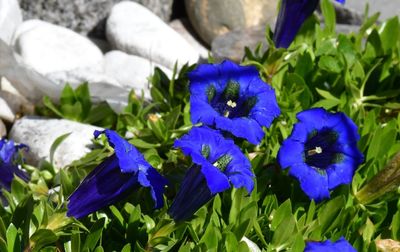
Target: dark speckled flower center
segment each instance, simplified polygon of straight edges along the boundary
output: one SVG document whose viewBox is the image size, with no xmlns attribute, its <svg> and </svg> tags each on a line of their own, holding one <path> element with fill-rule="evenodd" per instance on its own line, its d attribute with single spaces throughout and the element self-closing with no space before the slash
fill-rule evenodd
<svg viewBox="0 0 400 252">
<path fill-rule="evenodd" d="M 216 111 L 221 115 L 228 118 L 233 118 L 248 117 L 249 113 L 256 103 L 257 101 L 257 97 L 240 97 L 240 84 L 234 81 L 229 81 L 226 86 L 222 93 L 217 93 L 215 87 L 211 84 L 207 90 L 208 101 L 215 111 Z"/>
<path fill-rule="evenodd" d="M 211 149 L 209 145 L 203 144 L 202 147 L 201 153 L 203 157 L 204 157 L 213 164 L 212 165 L 216 167 L 223 172 L 227 168 L 228 164 L 232 161 L 233 157 L 230 155 L 226 154 L 219 157 L 214 160 L 211 160 L 210 157 L 210 153 Z"/>
<path fill-rule="evenodd" d="M 305 163 L 312 167 L 324 170 L 330 165 L 340 162 L 341 158 L 343 154 L 337 151 L 337 145 L 338 133 L 328 128 L 324 128 L 318 131 L 314 131 L 309 135 L 307 140 L 305 144 L 304 155 L 305 159 Z"/>
</svg>

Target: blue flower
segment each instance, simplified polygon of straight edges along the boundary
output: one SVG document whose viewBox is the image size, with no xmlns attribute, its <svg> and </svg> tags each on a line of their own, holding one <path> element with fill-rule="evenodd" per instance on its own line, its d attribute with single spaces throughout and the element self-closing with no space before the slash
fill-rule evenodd
<svg viewBox="0 0 400 252">
<path fill-rule="evenodd" d="M 152 197 L 155 202 L 155 207 L 159 208 L 163 206 L 163 196 L 164 188 L 167 182 L 144 158 L 142 154 L 132 145 L 113 131 L 107 129 L 103 131 L 95 131 L 94 134 L 96 138 L 103 133 L 107 136 L 109 143 L 114 149 L 114 154 L 107 158 L 92 171 L 87 176 L 69 198 L 68 209 L 67 215 L 77 218 L 81 218 L 106 206 L 113 204 L 128 195 L 134 189 L 140 187 L 149 187 Z"/>
<path fill-rule="evenodd" d="M 294 39 L 297 33 L 301 27 L 303 23 L 308 17 L 312 15 L 318 4 L 320 0 L 282 0 L 280 9 L 277 20 L 273 39 L 277 48 L 287 48 L 291 43 Z M 335 0 L 343 4 L 346 0 Z"/>
<path fill-rule="evenodd" d="M 290 167 L 289 174 L 295 177 L 299 180 L 302 189 L 308 197 L 317 201 L 330 197 L 329 190 L 333 189 L 339 185 L 351 183 L 355 170 L 363 161 L 363 156 L 357 147 L 357 142 L 359 138 L 357 131 L 357 126 L 343 113 L 330 113 L 321 108 L 308 109 L 297 114 L 297 118 L 299 122 L 295 124 L 292 133 L 283 143 L 278 154 L 278 161 L 283 169 Z"/>
<path fill-rule="evenodd" d="M 304 252 L 339 252 L 337 251 L 344 252 L 357 252 L 348 241 L 341 237 L 340 239 L 335 242 L 331 242 L 330 240 L 327 240 L 323 242 L 307 242 L 306 245 Z"/>
<path fill-rule="evenodd" d="M 180 221 L 188 219 L 202 206 L 210 200 L 213 196 L 230 188 L 230 182 L 236 188 L 245 188 L 249 194 L 252 192 L 254 185 L 253 179 L 254 175 L 251 170 L 251 165 L 249 161 L 232 140 L 225 139 L 218 131 L 205 127 L 194 128 L 180 139 L 175 141 L 175 147 L 180 148 L 184 154 L 191 157 L 193 165 L 187 172 L 179 190 L 169 210 L 169 214 L 173 217 L 175 221 Z"/>
<path fill-rule="evenodd" d="M 274 91 L 268 84 L 262 81 L 256 68 L 251 66 L 241 66 L 227 60 L 219 64 L 201 64 L 196 69 L 189 73 L 190 85 L 190 91 L 191 119 L 193 124 L 202 123 L 232 133 L 234 136 L 244 138 L 254 144 L 258 144 L 264 136 L 262 126 L 269 127 L 273 120 L 281 113 L 277 103 Z"/>
<path fill-rule="evenodd" d="M 27 148 L 27 146 L 23 144 L 15 144 L 13 140 L 0 139 L 0 187 L 4 188 L 9 191 L 10 190 L 12 181 L 15 175 L 19 177 L 25 181 L 29 180 L 29 175 L 19 168 L 18 164 L 16 164 L 18 154 L 18 150 L 23 148 Z"/>
</svg>

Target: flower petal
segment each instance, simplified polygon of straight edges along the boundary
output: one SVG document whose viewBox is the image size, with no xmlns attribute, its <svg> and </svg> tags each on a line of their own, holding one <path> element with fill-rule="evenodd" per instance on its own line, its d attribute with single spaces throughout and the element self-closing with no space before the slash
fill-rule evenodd
<svg viewBox="0 0 400 252">
<path fill-rule="evenodd" d="M 328 188 L 328 175 L 320 173 L 315 169 L 304 164 L 295 164 L 297 165 L 292 165 L 290 171 L 289 169 L 289 174 L 295 177 L 299 180 L 301 188 L 310 199 L 314 199 L 317 202 L 324 200 L 322 199 L 330 198 L 330 194 Z"/>
<path fill-rule="evenodd" d="M 326 171 L 328 178 L 328 184 L 329 189 L 332 189 L 342 184 L 350 184 L 354 175 L 355 170 L 359 164 L 352 158 L 345 155 L 344 154 L 343 160 L 338 163 L 332 164 Z"/>
<path fill-rule="evenodd" d="M 167 180 L 162 176 L 152 167 L 148 168 L 148 173 L 147 177 L 150 182 L 150 189 L 152 197 L 155 203 L 155 208 L 160 208 L 164 206 L 163 195 L 165 186 L 168 184 Z"/>
<path fill-rule="evenodd" d="M 345 252 L 357 252 L 351 245 L 351 244 L 342 237 L 337 241 L 336 242 L 332 242 L 329 240 L 327 240 L 323 242 L 307 242 L 306 245 L 304 252 L 318 252 L 322 251 L 327 252 L 338 252 L 336 251 Z"/>
<path fill-rule="evenodd" d="M 259 124 L 255 120 L 247 118 L 239 118 L 229 119 L 225 117 L 218 117 L 215 121 L 217 128 L 227 131 L 231 132 L 235 136 L 243 138 L 253 144 L 257 144 L 261 141 L 264 136 L 264 132 Z"/>
<path fill-rule="evenodd" d="M 134 187 L 138 185 L 137 178 L 134 173 L 121 173 L 118 163 L 118 159 L 115 154 L 106 159 L 106 160 L 99 165 L 91 172 L 87 176 L 69 198 L 67 215 L 72 216 L 76 218 L 80 218 L 85 216 L 102 208 L 113 204 L 127 195 Z"/>
<path fill-rule="evenodd" d="M 287 48 L 291 43 L 294 39 L 297 33 L 305 20 L 313 13 L 316 8 L 318 4 L 319 0 L 282 0 L 280 9 L 276 23 L 273 40 L 274 40 L 276 47 L 281 48 L 279 47 Z"/>
<path fill-rule="evenodd" d="M 219 115 L 209 104 L 203 101 L 196 97 L 191 96 L 190 101 L 191 105 L 190 109 L 191 121 L 194 124 L 201 122 L 207 125 L 213 125 L 216 117 L 220 116 Z"/>
<path fill-rule="evenodd" d="M 212 194 L 215 194 L 226 190 L 230 188 L 229 180 L 225 174 L 212 165 L 208 163 L 204 163 L 201 168 L 201 172 L 202 172 L 207 182 L 207 184 Z"/>
<path fill-rule="evenodd" d="M 200 166 L 194 165 L 188 170 L 177 194 L 169 210 L 168 209 L 168 214 L 177 222 L 186 220 L 192 217 L 192 216 L 198 209 L 209 201 L 214 196 L 211 192 L 207 184 L 204 176 L 200 170 Z"/>
<path fill-rule="evenodd" d="M 304 145 L 301 143 L 297 141 L 293 141 L 292 139 L 286 139 L 282 144 L 278 153 L 277 159 L 282 169 L 285 169 L 291 166 L 296 164 L 300 164 L 304 163 L 303 155 L 304 149 Z"/>
<path fill-rule="evenodd" d="M 119 135 L 114 131 L 107 129 L 103 131 L 95 131 L 93 135 L 97 138 L 100 134 L 104 133 L 107 137 L 110 144 L 114 149 L 116 155 L 118 159 L 119 165 L 121 172 L 137 172 L 140 170 L 145 170 L 150 167 L 150 166 L 144 158 L 142 154 L 131 144 Z"/>
</svg>

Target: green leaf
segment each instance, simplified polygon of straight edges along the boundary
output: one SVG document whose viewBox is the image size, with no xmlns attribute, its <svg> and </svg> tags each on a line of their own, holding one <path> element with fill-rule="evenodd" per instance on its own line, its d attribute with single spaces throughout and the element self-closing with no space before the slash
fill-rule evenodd
<svg viewBox="0 0 400 252">
<path fill-rule="evenodd" d="M 285 220 L 283 219 L 290 218 L 290 216 L 293 216 L 292 211 L 291 203 L 290 199 L 289 199 L 279 206 L 279 207 L 273 214 L 272 218 L 271 227 L 272 230 L 276 230 L 277 228 L 281 223 L 281 222 Z"/>
<path fill-rule="evenodd" d="M 92 104 L 89 90 L 88 83 L 82 83 L 75 89 L 76 98 L 80 103 L 82 106 L 82 118 L 86 118 L 88 116 L 91 109 Z"/>
<path fill-rule="evenodd" d="M 7 235 L 7 244 L 8 252 L 18 252 L 22 251 L 20 235 L 19 236 L 18 231 L 16 227 L 12 224 L 11 223 L 7 230 L 6 237 Z"/>
<path fill-rule="evenodd" d="M 71 86 L 67 83 L 64 87 L 61 93 L 60 100 L 60 104 L 63 105 L 73 105 L 76 101 L 75 91 L 73 90 Z"/>
<path fill-rule="evenodd" d="M 330 0 L 322 0 L 320 4 L 323 16 L 324 16 L 324 23 L 326 27 L 326 29 L 330 34 L 334 34 L 335 32 L 336 18 L 334 6 Z"/>
<path fill-rule="evenodd" d="M 340 211 L 345 205 L 345 201 L 342 195 L 337 197 L 329 201 L 325 204 L 320 207 L 322 208 L 318 210 L 318 221 L 320 226 L 321 234 L 324 234 L 331 226 L 336 218 L 337 218 Z"/>
<path fill-rule="evenodd" d="M 50 148 L 50 163 L 54 165 L 54 155 L 56 150 L 59 146 L 71 133 L 66 133 L 56 138 L 56 139 L 53 143 Z"/>
<path fill-rule="evenodd" d="M 397 16 L 396 16 L 392 18 L 383 23 L 379 31 L 382 44 L 382 46 L 385 52 L 388 53 L 398 46 L 399 40 L 400 29 L 399 20 Z"/>
<path fill-rule="evenodd" d="M 89 234 L 88 234 L 84 243 L 82 251 L 89 250 L 89 251 L 93 251 L 95 248 L 97 244 L 101 239 L 103 230 L 105 225 L 105 218 L 100 218 L 91 228 Z"/>
<path fill-rule="evenodd" d="M 139 138 L 134 138 L 129 140 L 129 142 L 135 146 L 135 147 L 145 149 L 149 149 L 158 147 L 162 146 L 159 144 L 149 143 Z"/>
<path fill-rule="evenodd" d="M 46 108 L 50 109 L 53 113 L 62 118 L 63 116 L 62 112 L 53 104 L 51 100 L 48 96 L 44 96 L 42 100 L 43 103 Z"/>
<path fill-rule="evenodd" d="M 182 106 L 178 106 L 172 109 L 172 110 L 165 119 L 165 122 L 166 128 L 171 129 L 175 129 L 177 123 L 180 115 L 181 107 Z"/>
<path fill-rule="evenodd" d="M 373 132 L 373 136 L 371 141 L 369 145 L 368 151 L 366 156 L 366 160 L 375 159 L 381 157 L 387 156 L 389 150 L 394 143 L 396 138 L 397 133 L 396 124 L 395 120 L 391 120 L 390 122 L 385 125 L 385 127 L 380 127 Z"/>
<path fill-rule="evenodd" d="M 73 104 L 62 104 L 60 105 L 60 109 L 62 113 L 64 118 L 75 121 L 82 121 L 83 116 L 83 110 L 82 105 L 80 102 L 76 102 Z"/>
<path fill-rule="evenodd" d="M 33 252 L 40 251 L 40 249 L 47 245 L 49 245 L 57 241 L 58 240 L 58 236 L 52 231 L 47 229 L 39 229 L 31 236 L 30 241 L 30 248 L 31 246 Z"/>
<path fill-rule="evenodd" d="M 339 73 L 342 71 L 343 67 L 339 61 L 338 60 L 338 59 L 331 56 L 322 56 L 319 61 L 318 64 L 319 67 L 324 70 L 333 73 Z"/>
</svg>

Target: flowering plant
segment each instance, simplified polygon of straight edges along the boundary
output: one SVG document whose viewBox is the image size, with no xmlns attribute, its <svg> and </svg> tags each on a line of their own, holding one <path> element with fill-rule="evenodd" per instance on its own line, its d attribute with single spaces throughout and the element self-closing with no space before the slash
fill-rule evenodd
<svg viewBox="0 0 400 252">
<path fill-rule="evenodd" d="M 228 61 L 217 63 L 211 58 L 208 64 L 185 65 L 170 78 L 158 68 L 150 79 L 152 100 L 145 100 L 131 93 L 126 107 L 118 114 L 103 104 L 90 106 L 89 86 L 82 86 L 73 92 L 71 87 L 65 87 L 58 105 L 45 98 L 43 102 L 48 111 L 40 113 L 91 123 L 108 129 L 94 133 L 99 142 L 109 142 L 102 145 L 90 145 L 91 152 L 65 167 L 54 167 L 51 162 L 62 137 L 56 140 L 45 157 L 37 163 L 25 163 L 21 166 L 29 175 L 27 179 L 19 179 L 18 170 L 3 176 L 14 179 L 7 190 L 3 189 L 0 207 L 0 251 L 140 251 L 269 251 L 390 251 L 399 247 L 400 231 L 399 187 L 400 183 L 400 102 L 399 81 L 400 23 L 397 17 L 378 23 L 376 15 L 365 19 L 363 25 L 351 34 L 335 34 L 335 10 L 331 0 L 320 0 L 325 27 L 314 17 L 303 23 L 293 46 L 278 48 L 273 45 L 273 33 L 266 29 L 267 48 L 260 46 L 253 50 L 247 49 L 241 64 Z M 16 153 L 10 140 L 1 143 Z M 7 161 L 11 155 L 0 151 L 0 157 Z M 284 16 L 288 19 L 298 17 L 301 13 Z M 287 5 L 301 2 L 294 0 L 281 3 Z M 14 169 L 20 161 L 11 159 Z M 12 127 L 9 138 L 15 134 Z"/>
<path fill-rule="evenodd" d="M 228 60 L 226 60 L 220 64 L 202 64 L 188 74 L 190 82 L 190 87 L 191 121 L 195 124 L 200 122 L 217 128 L 229 132 L 235 136 L 243 138 L 254 144 L 258 144 L 264 136 L 263 127 L 269 127 L 274 119 L 280 114 L 274 91 L 268 84 L 262 81 L 256 68 L 251 66 L 240 66 Z"/>
</svg>

